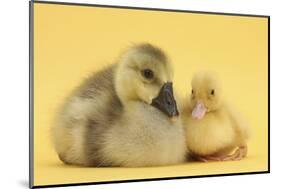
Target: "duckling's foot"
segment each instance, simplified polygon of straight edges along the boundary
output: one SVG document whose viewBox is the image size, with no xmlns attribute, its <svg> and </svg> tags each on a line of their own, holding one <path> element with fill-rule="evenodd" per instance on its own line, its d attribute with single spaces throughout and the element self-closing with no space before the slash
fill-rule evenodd
<svg viewBox="0 0 281 189">
<path fill-rule="evenodd" d="M 235 161 L 243 159 L 247 154 L 247 146 L 241 146 L 236 149 L 235 152 L 230 155 L 217 154 L 213 155 L 207 155 L 203 156 L 197 155 L 194 157 L 196 160 L 204 162 L 217 161 Z"/>
<path fill-rule="evenodd" d="M 221 161 L 221 157 L 213 154 L 211 155 L 201 155 L 193 153 L 190 153 L 189 156 L 190 159 L 196 161 L 206 162 L 215 161 Z"/>
<path fill-rule="evenodd" d="M 222 158 L 222 161 L 233 161 L 240 160 L 246 157 L 247 153 L 247 146 L 240 146 L 242 147 L 238 147 L 238 148 L 233 154 L 225 156 L 226 157 Z"/>
<path fill-rule="evenodd" d="M 216 161 L 221 161 L 221 157 L 219 156 L 211 155 L 208 155 L 204 156 L 198 156 L 195 158 L 199 161 L 205 162 Z"/>
</svg>

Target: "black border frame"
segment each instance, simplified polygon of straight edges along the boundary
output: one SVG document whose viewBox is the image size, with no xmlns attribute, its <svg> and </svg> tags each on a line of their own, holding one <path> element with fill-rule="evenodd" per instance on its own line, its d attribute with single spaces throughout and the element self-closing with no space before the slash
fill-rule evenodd
<svg viewBox="0 0 281 189">
<path fill-rule="evenodd" d="M 30 0 L 29 3 L 29 188 L 44 188 L 57 187 L 78 186 L 119 183 L 134 182 L 155 181 L 168 180 L 181 179 L 200 178 L 211 177 L 232 176 L 241 175 L 264 174 L 270 173 L 270 16 L 266 15 L 243 14 L 237 13 L 212 12 L 202 11 L 181 10 L 171 9 L 152 8 L 142 7 L 133 7 L 125 6 L 93 4 L 83 3 L 58 2 L 52 1 L 42 1 Z M 267 18 L 268 26 L 268 170 L 266 171 L 247 172 L 237 173 L 214 174 L 208 175 L 185 176 L 175 177 L 152 178 L 146 179 L 133 179 L 127 180 L 107 181 L 94 182 L 76 183 L 62 184 L 44 185 L 40 185 L 34 186 L 34 95 L 33 97 L 34 91 L 34 51 L 34 3 L 43 4 L 51 4 L 73 6 L 83 6 L 92 7 L 111 8 L 124 9 L 139 10 L 154 11 L 175 12 L 184 13 L 207 14 L 216 15 L 235 16 L 246 17 Z"/>
</svg>

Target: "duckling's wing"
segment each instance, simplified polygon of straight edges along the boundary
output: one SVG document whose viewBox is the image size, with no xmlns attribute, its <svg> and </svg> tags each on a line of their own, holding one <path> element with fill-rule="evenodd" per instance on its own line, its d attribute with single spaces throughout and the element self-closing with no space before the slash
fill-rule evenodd
<svg viewBox="0 0 281 189">
<path fill-rule="evenodd" d="M 242 145 L 246 144 L 247 140 L 249 139 L 251 134 L 249 125 L 244 117 L 235 107 L 229 104 L 227 104 L 226 107 L 228 113 L 230 117 L 230 119 L 235 130 L 239 138 L 239 145 L 240 145 L 244 146 Z"/>
</svg>

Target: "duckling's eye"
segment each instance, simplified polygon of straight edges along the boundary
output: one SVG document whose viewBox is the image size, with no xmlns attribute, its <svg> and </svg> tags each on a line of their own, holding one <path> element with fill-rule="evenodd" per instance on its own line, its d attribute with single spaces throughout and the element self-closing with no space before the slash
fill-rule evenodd
<svg viewBox="0 0 281 189">
<path fill-rule="evenodd" d="M 213 88 L 211 91 L 211 95 L 215 95 L 215 90 Z"/>
<path fill-rule="evenodd" d="M 195 93 L 193 89 L 192 88 L 191 93 L 192 93 L 191 98 L 193 101 L 195 98 Z"/>
<path fill-rule="evenodd" d="M 154 76 L 154 74 L 152 70 L 148 69 L 146 69 L 142 70 L 142 72 L 143 77 L 145 77 L 147 79 L 152 79 Z"/>
</svg>

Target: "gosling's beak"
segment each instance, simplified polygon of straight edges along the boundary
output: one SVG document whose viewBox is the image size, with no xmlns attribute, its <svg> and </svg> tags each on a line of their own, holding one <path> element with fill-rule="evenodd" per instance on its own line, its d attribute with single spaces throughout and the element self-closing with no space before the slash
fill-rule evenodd
<svg viewBox="0 0 281 189">
<path fill-rule="evenodd" d="M 151 105 L 157 108 L 168 116 L 171 117 L 178 116 L 179 114 L 177 107 L 176 101 L 175 101 L 173 93 L 173 89 L 172 82 L 168 82 L 164 84 L 161 89 L 160 92 L 157 97 L 153 99 Z"/>
</svg>

